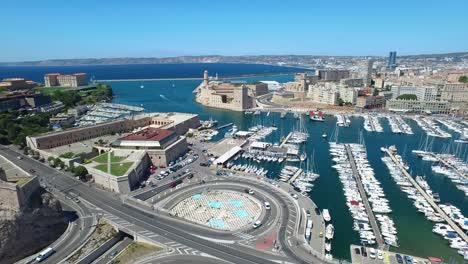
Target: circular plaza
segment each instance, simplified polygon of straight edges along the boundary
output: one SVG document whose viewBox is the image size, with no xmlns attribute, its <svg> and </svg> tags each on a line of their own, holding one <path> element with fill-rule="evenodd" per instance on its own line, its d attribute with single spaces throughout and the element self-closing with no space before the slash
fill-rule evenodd
<svg viewBox="0 0 468 264">
<path fill-rule="evenodd" d="M 181 200 L 168 210 L 170 214 L 198 224 L 210 227 L 218 230 L 233 231 L 241 229 L 252 224 L 260 218 L 262 211 L 262 204 L 255 198 L 251 195 L 244 193 L 228 190 L 210 190 L 208 191 L 193 193 L 192 195 Z"/>
</svg>

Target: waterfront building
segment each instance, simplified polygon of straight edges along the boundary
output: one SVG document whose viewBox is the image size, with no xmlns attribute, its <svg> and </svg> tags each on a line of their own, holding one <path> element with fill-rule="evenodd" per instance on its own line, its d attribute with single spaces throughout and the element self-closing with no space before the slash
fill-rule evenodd
<svg viewBox="0 0 468 264">
<path fill-rule="evenodd" d="M 424 113 L 450 114 L 452 107 L 451 103 L 447 102 L 439 101 L 428 101 L 410 100 L 406 100 L 392 99 L 387 102 L 387 108 L 389 111 L 400 112 Z"/>
<path fill-rule="evenodd" d="M 237 111 L 243 111 L 251 108 L 256 107 L 256 97 L 263 95 L 268 93 L 268 84 L 259 82 L 249 84 L 240 82 L 232 82 L 210 81 L 208 75 L 208 71 L 205 71 L 203 82 L 194 90 L 197 92 L 196 101 L 207 106 L 226 109 Z"/>
<path fill-rule="evenodd" d="M 67 75 L 63 75 L 59 73 L 52 73 L 44 75 L 44 79 L 45 83 L 45 87 L 61 86 L 64 87 L 77 87 L 84 86 L 88 84 L 87 80 L 86 75 L 85 73 L 76 73 Z"/>
<path fill-rule="evenodd" d="M 132 150 L 145 150 L 149 157 L 153 165 L 159 167 L 163 166 L 164 167 L 184 154 L 188 151 L 188 145 L 185 136 L 178 136 L 176 132 L 166 129 L 162 129 L 149 126 L 139 131 L 120 138 L 110 145 L 114 148 Z"/>
<path fill-rule="evenodd" d="M 27 90 L 33 88 L 37 86 L 37 83 L 32 81 L 28 81 L 22 78 L 5 78 L 7 79 L 3 79 L 0 83 L 0 88 L 3 89 L 11 91 L 20 90 Z"/>
<path fill-rule="evenodd" d="M 397 52 L 395 51 L 391 51 L 389 54 L 388 60 L 387 69 L 392 70 L 394 70 L 395 69 L 397 64 L 396 63 Z"/>
<path fill-rule="evenodd" d="M 358 96 L 356 100 L 356 107 L 359 108 L 368 109 L 383 108 L 385 105 L 385 100 L 384 96 L 376 95 L 378 96 L 366 95 L 364 96 Z"/>
<path fill-rule="evenodd" d="M 322 82 L 314 85 L 309 85 L 308 97 L 310 97 L 313 102 L 331 105 L 339 105 L 340 100 L 345 103 L 356 104 L 357 92 L 355 89 L 334 83 L 328 82 Z"/>
<path fill-rule="evenodd" d="M 35 136 L 30 136 L 26 138 L 27 145 L 32 149 L 42 150 L 55 148 L 98 137 L 112 134 L 129 132 L 136 128 L 150 126 L 173 130 L 180 135 L 186 133 L 188 129 L 200 126 L 198 115 L 194 114 L 176 113 L 148 113 L 134 116 L 130 119 L 123 118 L 101 123 L 91 126 L 87 126 L 69 129 L 63 131 L 47 133 Z"/>
<path fill-rule="evenodd" d="M 335 85 L 327 83 L 320 83 L 322 84 L 318 84 L 309 86 L 309 90 L 308 97 L 310 97 L 313 102 L 318 103 L 330 105 L 338 105 L 339 93 L 336 88 Z"/>
<path fill-rule="evenodd" d="M 417 99 L 417 100 L 430 101 L 435 101 L 439 99 L 440 97 L 440 89 L 434 86 L 395 86 L 390 90 L 393 94 L 391 99 L 395 99 L 401 95 L 408 94 L 412 95 L 416 95 Z"/>
<path fill-rule="evenodd" d="M 331 81 L 338 82 L 342 79 L 345 79 L 350 77 L 350 71 L 346 69 L 317 69 L 316 72 L 317 79 L 320 81 Z"/>
</svg>

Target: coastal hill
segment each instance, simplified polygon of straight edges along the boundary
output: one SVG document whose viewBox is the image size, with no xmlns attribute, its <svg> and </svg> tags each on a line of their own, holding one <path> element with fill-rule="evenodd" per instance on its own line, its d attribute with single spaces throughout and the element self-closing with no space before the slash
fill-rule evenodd
<svg viewBox="0 0 468 264">
<path fill-rule="evenodd" d="M 36 61 L 12 62 L 0 62 L 0 66 L 56 66 L 79 65 L 111 65 L 134 64 L 158 64 L 181 63 L 238 63 L 261 64 L 273 64 L 277 65 L 286 64 L 305 64 L 314 63 L 318 59 L 337 58 L 346 59 L 361 58 L 364 56 L 327 56 L 305 55 L 266 55 L 244 56 L 232 56 L 210 55 L 204 56 L 187 56 L 167 57 L 161 58 L 153 57 L 131 58 L 133 57 L 110 58 L 94 58 L 72 59 L 55 59 Z M 455 62 L 463 58 L 468 58 L 468 52 L 459 52 L 457 53 L 433 54 L 409 55 L 401 56 L 401 58 L 412 59 L 419 59 L 428 58 L 441 59 L 447 57 L 453 57 Z M 385 58 L 381 56 L 370 56 L 377 59 Z"/>
</svg>

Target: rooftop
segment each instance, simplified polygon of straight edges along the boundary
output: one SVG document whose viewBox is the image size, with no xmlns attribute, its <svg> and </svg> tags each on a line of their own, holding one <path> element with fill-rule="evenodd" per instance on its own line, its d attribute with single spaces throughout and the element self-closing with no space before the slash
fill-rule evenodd
<svg viewBox="0 0 468 264">
<path fill-rule="evenodd" d="M 120 138 L 121 141 L 161 141 L 169 137 L 174 134 L 174 132 L 170 130 L 149 127 L 134 133 Z"/>
</svg>

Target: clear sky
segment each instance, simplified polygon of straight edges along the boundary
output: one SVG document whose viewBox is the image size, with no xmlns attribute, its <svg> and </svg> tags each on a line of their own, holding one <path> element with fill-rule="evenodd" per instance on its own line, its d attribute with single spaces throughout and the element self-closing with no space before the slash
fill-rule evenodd
<svg viewBox="0 0 468 264">
<path fill-rule="evenodd" d="M 1 0 L 0 5 L 1 14 L 0 31 L 0 61 L 17 61 L 68 58 L 139 57 L 158 57 L 188 55 L 238 55 L 283 54 L 336 55 L 387 55 L 390 50 L 395 50 L 400 54 L 440 53 L 462 51 L 468 51 L 468 0 L 393 0 L 389 1 L 345 0 L 324 1 L 314 0 L 264 0 L 136 0 L 132 1 L 108 0 Z"/>
</svg>

